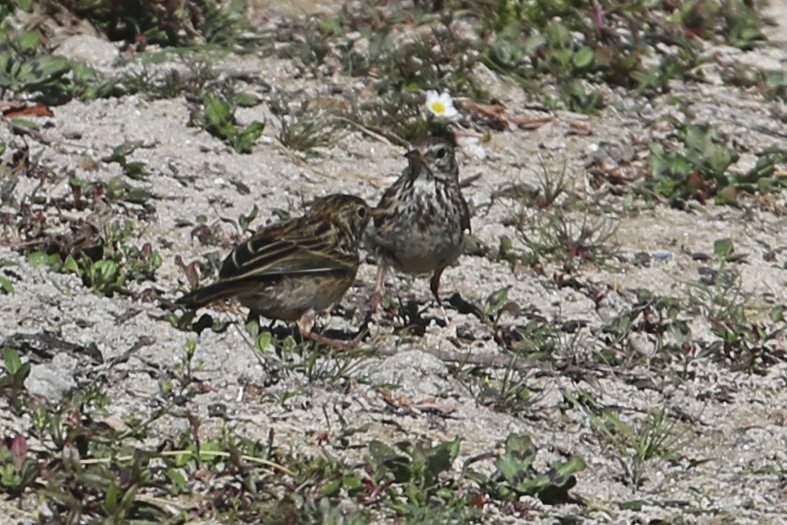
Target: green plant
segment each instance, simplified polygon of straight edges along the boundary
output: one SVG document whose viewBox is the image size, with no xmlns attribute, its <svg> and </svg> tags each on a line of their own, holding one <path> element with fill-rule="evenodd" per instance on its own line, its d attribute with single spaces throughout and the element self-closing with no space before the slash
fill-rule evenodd
<svg viewBox="0 0 787 525">
<path fill-rule="evenodd" d="M 59 0 L 58 3 L 79 17 L 87 19 L 106 34 L 110 40 L 121 40 L 143 44 L 149 43 L 174 46 L 205 42 L 221 45 L 231 45 L 237 43 L 246 24 L 245 17 L 246 3 L 242 0 L 233 0 L 224 4 L 210 0 L 190 0 L 178 3 L 177 8 L 163 0 L 144 1 L 136 0 L 117 3 L 97 2 L 90 0 Z"/>
<path fill-rule="evenodd" d="M 209 58 L 198 54 L 194 54 L 184 50 L 174 52 L 175 56 L 185 65 L 187 71 L 183 72 L 180 68 L 170 68 L 163 71 L 151 69 L 146 61 L 142 61 L 139 68 L 122 74 L 115 79 L 118 86 L 129 93 L 137 93 L 144 97 L 151 99 L 169 99 L 184 95 L 188 98 L 200 98 L 201 94 L 211 90 L 221 88 L 222 84 L 218 79 L 218 75 L 211 64 Z"/>
<path fill-rule="evenodd" d="M 20 391 L 24 386 L 25 381 L 30 372 L 30 366 L 29 362 L 22 362 L 18 352 L 6 346 L 3 350 L 4 365 L 5 371 L 0 377 L 0 391 Z"/>
<path fill-rule="evenodd" d="M 517 250 L 508 238 L 502 238 L 497 252 L 491 254 L 491 258 L 507 260 L 514 268 L 517 264 L 536 265 L 547 259 L 562 263 L 567 271 L 573 271 L 577 262 L 588 262 L 601 265 L 616 255 L 616 246 L 611 242 L 617 232 L 617 222 L 608 218 L 593 219 L 586 205 L 575 196 L 568 185 L 565 163 L 559 173 L 554 173 L 541 158 L 542 171 L 537 188 L 519 184 L 508 185 L 494 194 L 492 199 L 505 198 L 513 199 L 518 206 L 518 211 L 506 219 L 504 224 L 515 228 L 519 239 L 530 252 L 525 254 Z M 581 219 L 573 218 L 581 213 Z"/>
<path fill-rule="evenodd" d="M 715 360 L 728 364 L 733 369 L 762 374 L 771 366 L 784 358 L 784 352 L 779 346 L 778 342 L 787 331 L 787 323 L 785 319 L 783 307 L 757 308 L 752 301 L 752 294 L 744 289 L 739 271 L 728 270 L 726 261 L 731 255 L 727 243 L 716 243 L 717 255 L 722 259 L 719 268 L 706 268 L 698 282 L 687 285 L 688 294 L 687 307 L 690 312 L 701 315 L 708 323 L 715 339 L 701 344 L 699 356 L 710 356 Z M 751 312 L 759 309 L 767 310 L 767 319 L 751 320 Z"/>
<path fill-rule="evenodd" d="M 756 153 L 758 159 L 754 167 L 744 174 L 730 173 L 730 183 L 736 190 L 751 193 L 767 194 L 787 190 L 787 177 L 777 175 L 777 166 L 787 164 L 787 149 L 772 146 Z"/>
<path fill-rule="evenodd" d="M 17 95 L 23 93 L 33 93 L 38 95 L 38 99 L 50 105 L 61 104 L 73 98 L 86 101 L 117 94 L 117 79 L 107 78 L 87 64 L 73 63 L 64 57 L 50 54 L 44 43 L 45 39 L 40 32 L 17 30 L 0 21 L 0 27 L 4 27 L 5 31 L 0 31 L 0 96 Z"/>
<path fill-rule="evenodd" d="M 7 0 L 0 4 L 0 21 L 3 21 L 8 16 L 14 13 L 15 10 L 18 9 L 26 13 L 32 12 L 34 7 L 33 0 Z"/>
<path fill-rule="evenodd" d="M 452 17 L 423 17 L 424 30 L 410 38 L 402 39 L 397 35 L 396 25 L 405 22 L 411 14 L 395 6 L 377 6 L 364 2 L 358 11 L 345 7 L 336 18 L 319 20 L 316 27 L 304 28 L 297 35 L 317 33 L 316 37 L 304 39 L 292 37 L 292 43 L 281 51 L 289 58 L 299 58 L 303 65 L 313 74 L 323 75 L 336 73 L 328 65 L 338 62 L 344 73 L 358 77 L 372 77 L 376 80 L 370 85 L 377 97 L 360 101 L 355 97 L 349 98 L 343 102 L 351 107 L 349 122 L 398 142 L 424 135 L 427 130 L 425 121 L 418 111 L 423 102 L 422 91 L 430 89 L 483 98 L 487 96 L 471 70 L 477 61 L 474 41 L 457 33 L 451 23 Z M 362 38 L 346 38 L 348 31 L 357 32 Z"/>
<path fill-rule="evenodd" d="M 432 445 L 408 441 L 399 442 L 393 448 L 376 439 L 369 443 L 369 451 L 373 472 L 371 480 L 375 490 L 385 493 L 385 504 L 398 515 L 407 517 L 411 520 L 427 520 L 433 523 L 456 521 L 465 522 L 479 517 L 478 511 L 470 505 L 470 494 L 462 495 L 459 479 L 447 476 L 460 450 L 460 442 L 458 438 L 451 441 Z"/>
<path fill-rule="evenodd" d="M 506 438 L 504 452 L 496 457 L 495 462 L 496 472 L 487 479 L 474 472 L 473 477 L 478 479 L 490 495 L 503 500 L 514 500 L 523 495 L 537 496 L 545 504 L 557 504 L 575 501 L 568 493 L 576 483 L 575 474 L 585 469 L 585 463 L 579 456 L 573 456 L 567 461 L 551 465 L 548 472 L 539 474 L 534 466 L 537 450 L 531 439 L 527 435 L 512 433 Z"/>
<path fill-rule="evenodd" d="M 514 414 L 522 412 L 533 404 L 533 399 L 528 372 L 517 368 L 520 358 L 517 354 L 510 358 L 509 365 L 503 370 L 491 370 L 483 368 L 472 372 L 472 377 L 463 381 L 467 386 L 476 383 L 476 387 L 470 386 L 469 388 L 478 404 L 482 406 L 488 406 L 499 412 Z"/>
<path fill-rule="evenodd" d="M 728 44 L 743 49 L 750 49 L 757 40 L 762 40 L 764 36 L 761 30 L 761 22 L 757 15 L 754 5 L 741 0 L 692 0 L 680 4 L 670 17 L 670 22 L 678 26 L 683 26 L 693 34 L 705 39 L 711 39 L 717 31 L 723 34 Z"/>
<path fill-rule="evenodd" d="M 101 160 L 106 163 L 116 163 L 121 166 L 125 175 L 132 179 L 144 179 L 149 175 L 144 162 L 138 161 L 128 161 L 127 156 L 131 155 L 135 150 L 141 147 L 146 147 L 142 141 L 127 141 L 115 147 L 110 155 L 103 157 Z"/>
<path fill-rule="evenodd" d="M 36 486 L 36 478 L 40 475 L 40 467 L 37 461 L 32 457 L 28 456 L 28 441 L 23 435 L 17 434 L 4 444 L 0 444 L 0 488 L 13 497 L 19 497 L 27 490 Z"/>
<path fill-rule="evenodd" d="M 429 125 L 421 110 L 422 100 L 420 94 L 394 91 L 382 95 L 379 99 L 372 102 L 364 102 L 352 101 L 349 122 L 380 135 L 397 144 L 406 145 L 407 141 L 428 134 Z"/>
<path fill-rule="evenodd" d="M 0 96 L 7 97 L 9 91 L 14 94 L 25 92 L 40 92 L 51 99 L 60 100 L 63 92 L 67 91 L 63 78 L 71 69 L 71 64 L 66 58 L 49 54 L 44 49 L 41 43 L 40 36 L 35 32 L 21 32 L 3 31 L 0 35 Z"/>
<path fill-rule="evenodd" d="M 721 2 L 724 32 L 725 39 L 729 45 L 743 49 L 752 49 L 758 41 L 765 41 L 765 36 L 762 30 L 762 22 L 756 10 L 756 6 L 743 0 L 726 0 Z"/>
<path fill-rule="evenodd" d="M 66 87 L 66 93 L 72 98 L 84 101 L 89 101 L 114 95 L 116 96 L 120 93 L 119 80 L 115 78 L 108 78 L 92 67 L 86 64 L 78 63 L 72 64 L 70 82 Z"/>
<path fill-rule="evenodd" d="M 714 256 L 719 260 L 725 262 L 740 262 L 746 259 L 746 254 L 735 253 L 735 249 L 733 241 L 729 238 L 722 238 L 714 241 Z"/>
<path fill-rule="evenodd" d="M 655 459 L 677 462 L 679 458 L 677 453 L 682 446 L 681 438 L 676 434 L 675 427 L 676 423 L 668 419 L 667 412 L 664 408 L 650 414 L 636 426 L 625 422 L 613 410 L 599 406 L 592 394 L 582 391 L 577 398 L 564 394 L 571 403 L 585 413 L 594 429 L 618 450 L 618 457 L 625 474 L 625 479 L 636 488 L 640 488 L 647 479 L 646 470 L 647 464 Z"/>
<path fill-rule="evenodd" d="M 5 276 L 0 273 L 0 292 L 3 294 L 10 295 L 14 293 L 15 291 L 13 284 L 10 278 Z M 4 261 L 0 260 L 0 271 L 4 267 L 11 266 L 15 264 L 9 261 Z"/>
<path fill-rule="evenodd" d="M 651 146 L 650 162 L 652 177 L 647 184 L 655 193 L 671 200 L 696 199 L 702 203 L 713 196 L 719 203 L 735 204 L 742 194 L 769 193 L 783 191 L 787 186 L 787 180 L 783 177 L 776 176 L 776 167 L 787 160 L 787 150 L 774 146 L 768 147 L 757 154 L 758 159 L 754 167 L 744 173 L 736 173 L 729 170 L 730 166 L 738 160 L 738 153 L 727 145 L 727 137 L 710 125 L 690 124 L 679 128 L 678 137 L 683 147 L 682 153 L 658 143 Z"/>
<path fill-rule="evenodd" d="M 72 201 L 71 205 L 77 209 L 89 209 L 95 206 L 96 200 L 101 199 L 111 204 L 130 205 L 140 206 L 139 216 L 144 217 L 154 213 L 155 207 L 150 203 L 151 195 L 149 191 L 143 188 L 131 186 L 123 177 L 115 176 L 106 181 L 90 181 L 76 177 L 69 178 Z M 139 164 L 138 168 L 134 168 L 136 176 L 141 176 L 145 164 L 130 162 L 127 164 Z"/>
<path fill-rule="evenodd" d="M 573 271 L 576 267 L 577 262 L 589 262 L 595 264 L 602 264 L 612 258 L 617 250 L 611 242 L 617 231 L 617 224 L 609 219 L 601 219 L 593 220 L 585 215 L 577 222 L 559 208 L 552 213 L 540 214 L 536 217 L 537 223 L 529 228 L 522 226 L 517 231 L 519 238 L 531 252 L 530 260 L 540 261 L 545 258 L 562 263 L 566 271 Z"/>
<path fill-rule="evenodd" d="M 737 153 L 726 145 L 726 137 L 714 127 L 707 125 L 690 124 L 679 128 L 678 137 L 684 147 L 683 152 L 669 151 L 661 143 L 656 143 L 651 146 L 650 161 L 652 176 L 649 186 L 658 194 L 670 199 L 696 199 L 702 202 L 715 195 L 734 199 L 733 187 L 726 170 L 738 159 Z"/>
<path fill-rule="evenodd" d="M 234 116 L 236 106 L 252 102 L 243 96 L 233 96 L 226 98 L 219 94 L 205 93 L 202 97 L 202 113 L 197 115 L 195 120 L 210 133 L 228 144 L 238 153 L 250 153 L 254 145 L 262 134 L 265 124 L 261 122 L 255 121 L 245 127 L 238 126 Z"/>
<path fill-rule="evenodd" d="M 341 140 L 343 124 L 335 116 L 324 110 L 314 110 L 309 103 L 303 103 L 298 107 L 294 107 L 282 99 L 270 103 L 271 110 L 278 117 L 280 125 L 278 136 L 279 141 L 286 147 L 292 150 L 307 153 L 313 152 L 317 148 L 330 146 Z"/>
<path fill-rule="evenodd" d="M 777 99 L 783 101 L 787 100 L 787 72 L 781 71 L 765 73 L 760 82 L 760 88 L 764 95 L 768 99 Z"/>
<path fill-rule="evenodd" d="M 155 271 L 163 264 L 160 255 L 152 249 L 151 244 L 145 243 L 140 249 L 129 244 L 128 240 L 134 226 L 133 221 L 127 220 L 121 225 L 113 223 L 106 227 L 104 232 L 91 239 L 80 247 L 71 247 L 71 253 L 48 253 L 44 251 L 35 251 L 27 254 L 28 262 L 35 265 L 45 264 L 58 271 L 74 273 L 82 279 L 84 285 L 101 295 L 111 296 L 117 293 L 128 293 L 127 283 L 154 279 Z"/>
<path fill-rule="evenodd" d="M 646 289 L 635 289 L 636 298 L 632 305 L 603 326 L 604 343 L 599 356 L 607 365 L 630 366 L 645 360 L 653 367 L 669 365 L 674 358 L 686 359 L 687 350 L 692 347 L 694 340 L 684 302 L 676 297 L 657 295 Z M 650 351 L 644 354 L 635 345 L 636 337 L 644 337 L 651 342 Z"/>
</svg>

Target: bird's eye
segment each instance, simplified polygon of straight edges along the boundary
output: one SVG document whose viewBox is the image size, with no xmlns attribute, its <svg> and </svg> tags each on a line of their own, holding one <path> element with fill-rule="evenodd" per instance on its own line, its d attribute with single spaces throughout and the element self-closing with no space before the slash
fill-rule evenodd
<svg viewBox="0 0 787 525">
<path fill-rule="evenodd" d="M 447 152 L 445 148 L 439 148 L 436 152 L 436 158 L 441 159 L 445 158 L 447 154 Z"/>
<path fill-rule="evenodd" d="M 360 207 L 359 209 L 358 207 L 357 213 L 359 218 L 364 218 L 366 217 L 368 213 L 368 209 L 365 207 Z"/>
</svg>

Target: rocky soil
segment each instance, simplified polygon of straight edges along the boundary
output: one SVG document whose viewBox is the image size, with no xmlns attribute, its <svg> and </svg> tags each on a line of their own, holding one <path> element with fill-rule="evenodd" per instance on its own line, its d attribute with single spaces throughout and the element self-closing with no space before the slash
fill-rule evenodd
<svg viewBox="0 0 787 525">
<path fill-rule="evenodd" d="M 69 176 L 102 182 L 124 174 L 120 165 L 100 161 L 123 142 L 141 141 L 128 160 L 143 162 L 151 175 L 129 184 L 149 190 L 155 211 L 139 220 L 131 242 L 150 245 L 164 260 L 154 280 L 133 284 L 134 298 L 118 294 L 110 298 L 89 292 L 77 276 L 30 264 L 6 230 L 0 250 L 1 272 L 13 282 L 14 293 L 0 296 L 0 343 L 46 336 L 45 342 L 32 343 L 50 351 L 22 356 L 33 361 L 27 389 L 54 402 L 70 389 L 96 381 L 107 386 L 110 420 L 150 413 L 160 402 L 162 377 L 181 364 L 188 339 L 197 339 L 194 374 L 205 387 L 187 406 L 203 422 L 200 431 L 207 437 L 226 424 L 241 436 L 266 441 L 272 431 L 277 445 L 308 455 L 327 451 L 348 461 L 364 458 L 369 440 L 462 440 L 460 460 L 499 449 L 511 432 L 529 435 L 538 449 L 538 468 L 577 454 L 587 463 L 571 493 L 585 502 L 551 506 L 529 497 L 516 513 L 488 505 L 489 522 L 554 523 L 567 515 L 598 523 L 787 523 L 787 337 L 782 334 L 766 345 L 773 358 L 758 374 L 709 355 L 693 355 L 698 345 L 686 344 L 686 354 L 653 366 L 661 342 L 651 334 L 632 331 L 621 345 L 604 329 L 638 303 L 636 289 L 664 297 L 704 297 L 697 287 L 708 268 L 733 270 L 740 280 L 723 294 L 745 293 L 748 319 L 765 322 L 772 307 L 787 305 L 787 235 L 784 193 L 744 200 L 735 206 L 695 203 L 685 210 L 636 198 L 591 175 L 593 160 L 635 172 L 648 143 L 671 131 L 672 116 L 710 124 L 732 137 L 741 157 L 734 169 L 745 172 L 768 145 L 787 148 L 784 103 L 722 81 L 719 63 L 761 71 L 787 68 L 787 24 L 768 29 L 774 46 L 746 52 L 722 47 L 706 50 L 720 58 L 706 69 L 707 82 L 673 85 L 670 94 L 646 100 L 610 88 L 607 107 L 592 117 L 558 110 L 538 129 L 495 132 L 479 151 L 466 145 L 460 153 L 462 178 L 481 175 L 463 190 L 474 208 L 473 233 L 479 245 L 495 250 L 504 234 L 522 248 L 513 216 L 532 226 L 550 210 L 528 209 L 502 189 L 518 183 L 538 188 L 545 174 L 565 172 L 571 198 L 599 205 L 594 213 L 570 212 L 569 227 L 612 232 L 601 244 L 612 251 L 597 264 L 581 263 L 568 275 L 562 262 L 547 258 L 533 267 L 468 253 L 443 275 L 443 294 L 481 306 L 492 293 L 508 286 L 509 310 L 501 314 L 500 331 L 534 322 L 554 331 L 555 360 L 524 366 L 517 377 L 527 387 L 528 401 L 511 410 L 483 397 L 484 382 L 498 389 L 510 356 L 501 348 L 491 327 L 450 301 L 447 326 L 430 298 L 427 278 L 390 277 L 387 292 L 403 302 L 416 301 L 423 329 L 406 335 L 397 332 L 405 320 L 390 309 L 374 315 L 362 347 L 373 351 L 348 361 L 324 349 L 315 366 L 327 372 L 311 380 L 301 369 L 280 373 L 309 357 L 302 352 L 278 357 L 271 347 L 257 354 L 242 326 L 244 311 L 217 307 L 209 310 L 217 320 L 237 322 L 224 331 L 183 332 L 169 324 L 166 310 L 141 292 L 151 287 L 171 301 L 189 287 L 176 255 L 189 264 L 211 252 L 225 254 L 237 231 L 229 221 L 260 207 L 254 227 L 275 219 L 274 210 L 297 212 L 308 199 L 331 192 L 354 192 L 373 204 L 403 166 L 403 148 L 359 130 L 346 133 L 335 144 L 307 157 L 288 150 L 277 139 L 280 124 L 266 103 L 238 111 L 239 122 L 266 121 L 264 135 L 249 155 L 239 154 L 203 129 L 190 125 L 190 102 L 183 97 L 151 101 L 136 95 L 54 106 L 54 116 L 35 118 L 39 132 L 23 135 L 0 121 L 0 140 L 8 145 L 2 160 L 9 166 L 13 151 L 26 148 L 61 179 L 36 189 L 40 180 L 20 177 L 1 210 L 6 214 L 36 190 L 45 203 L 70 194 Z M 270 56 L 217 55 L 212 65 L 218 71 L 244 79 L 244 88 L 265 98 L 272 93 L 301 89 L 304 100 L 329 94 L 325 80 L 303 76 L 291 62 Z M 657 455 L 640 465 L 645 479 L 638 488 L 632 483 L 633 447 L 620 450 L 593 422 L 590 411 L 569 400 L 585 396 L 637 429 L 665 410 L 671 457 Z M 99 38 L 82 35 L 66 37 L 59 52 L 109 72 L 138 67 L 140 63 Z M 351 333 L 359 324 L 372 289 L 375 267 L 365 263 L 341 306 L 319 321 L 331 331 Z M 489 72 L 487 88 L 513 113 L 541 117 L 519 87 Z M 96 209 L 58 211 L 45 205 L 50 232 L 78 217 L 98 226 L 116 219 Z M 681 311 L 695 341 L 714 342 L 713 321 L 701 309 Z M 169 417 L 158 420 L 150 444 L 189 429 L 186 418 Z M 721 265 L 714 260 L 714 241 L 729 237 L 743 260 Z M 201 215 L 223 241 L 219 246 L 202 246 L 191 230 Z M 600 354 L 616 344 L 627 351 L 623 364 L 606 365 Z M 6 437 L 25 424 L 2 409 L 0 433 Z M 489 362 L 487 380 L 468 383 L 469 369 Z M 773 17 L 785 24 L 787 1 L 772 4 Z M 184 66 L 176 59 L 150 66 L 157 71 Z M 9 507 L 1 523 L 16 523 L 22 517 Z M 335 380 L 329 370 L 348 362 L 352 365 Z M 358 79 L 336 78 L 336 83 L 358 89 Z M 128 205 L 127 216 L 142 215 L 138 205 Z M 227 409 L 221 418 L 210 415 L 219 404 Z"/>
</svg>

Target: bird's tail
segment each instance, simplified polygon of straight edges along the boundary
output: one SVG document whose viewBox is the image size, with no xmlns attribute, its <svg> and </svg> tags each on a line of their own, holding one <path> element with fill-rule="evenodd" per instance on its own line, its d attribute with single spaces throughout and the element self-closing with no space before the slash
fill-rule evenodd
<svg viewBox="0 0 787 525">
<path fill-rule="evenodd" d="M 248 291 L 248 282 L 244 280 L 230 280 L 217 282 L 190 292 L 179 298 L 176 302 L 178 305 L 186 307 L 190 309 L 197 309 L 217 301 L 228 299 L 235 296 L 242 295 L 244 291 Z"/>
</svg>

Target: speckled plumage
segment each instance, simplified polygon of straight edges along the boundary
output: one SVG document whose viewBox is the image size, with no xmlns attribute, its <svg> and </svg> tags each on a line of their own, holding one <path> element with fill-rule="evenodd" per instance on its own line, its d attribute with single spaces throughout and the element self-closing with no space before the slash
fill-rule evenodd
<svg viewBox="0 0 787 525">
<path fill-rule="evenodd" d="M 429 137 L 415 143 L 407 154 L 408 164 L 400 177 L 384 193 L 377 207 L 372 212 L 374 226 L 368 235 L 368 242 L 380 260 L 373 307 L 377 306 L 381 298 L 383 281 L 388 265 L 403 273 L 414 274 L 433 273 L 430 287 L 439 304 L 439 280 L 443 270 L 459 256 L 463 248 L 465 234 L 470 231 L 470 216 L 468 206 L 460 190 L 457 165 L 453 144 L 440 138 Z"/>
<path fill-rule="evenodd" d="M 186 307 L 195 309 L 216 301 L 236 297 L 243 305 L 268 318 L 286 321 L 297 321 L 303 336 L 312 336 L 306 317 L 323 310 L 340 300 L 354 280 L 359 264 L 358 250 L 361 238 L 370 217 L 368 206 L 362 199 L 351 195 L 335 194 L 315 200 L 303 216 L 263 228 L 245 242 L 237 246 L 224 261 L 217 281 L 183 296 L 177 302 Z"/>
</svg>

